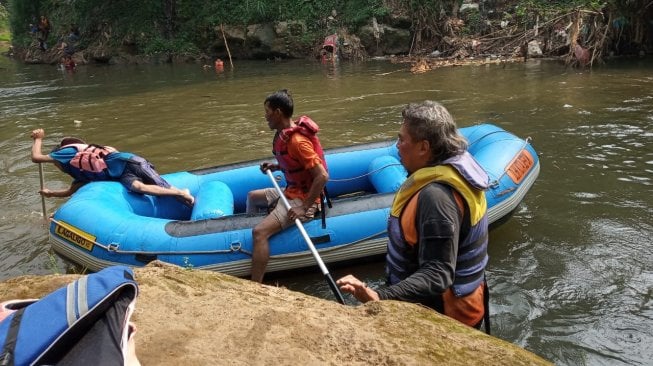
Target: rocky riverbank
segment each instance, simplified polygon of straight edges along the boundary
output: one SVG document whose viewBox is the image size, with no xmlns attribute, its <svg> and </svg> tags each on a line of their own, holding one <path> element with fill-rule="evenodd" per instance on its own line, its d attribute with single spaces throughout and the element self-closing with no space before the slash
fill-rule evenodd
<svg viewBox="0 0 653 366">
<path fill-rule="evenodd" d="M 430 310 L 413 304 L 391 301 L 374 302 L 358 306 L 344 306 L 334 302 L 213 272 L 184 269 L 155 261 L 146 267 L 134 270 L 140 289 L 133 320 L 137 327 L 136 339 L 137 355 L 143 365 L 214 365 L 218 364 L 239 365 L 270 364 L 289 365 L 308 364 L 357 365 L 418 365 L 435 364 L 458 365 L 549 365 L 547 361 L 514 345 L 457 323 Z M 0 282 L 0 300 L 40 297 L 76 279 L 78 275 L 52 275 L 48 276 L 26 276 Z"/>
<path fill-rule="evenodd" d="M 426 3 L 412 7 L 402 3 L 393 3 L 376 12 L 366 7 L 336 11 L 335 5 L 327 17 L 323 9 L 310 16 L 301 12 L 292 17 L 271 18 L 259 23 L 239 22 L 232 18 L 226 23 L 217 23 L 179 9 L 167 9 L 165 27 L 154 11 L 150 18 L 131 19 L 127 22 L 96 14 L 90 19 L 69 18 L 76 6 L 54 2 L 50 11 L 54 27 L 47 32 L 35 30 L 32 24 L 25 24 L 26 33 L 14 34 L 14 47 L 7 54 L 26 63 L 58 64 L 67 51 L 77 65 L 86 64 L 200 63 L 208 68 L 218 59 L 224 60 L 227 67 L 244 59 L 275 60 L 305 58 L 319 59 L 328 58 L 332 49 L 340 60 L 362 60 L 372 57 L 394 58 L 411 63 L 413 72 L 423 72 L 438 67 L 514 62 L 536 57 L 558 58 L 570 66 L 588 67 L 617 55 L 644 55 L 652 50 L 653 29 L 648 22 L 629 20 L 607 4 L 602 9 L 575 7 L 552 4 L 538 6 L 521 0 L 492 3 L 467 0 L 460 3 L 452 2 L 451 7 L 432 7 Z M 114 4 L 103 9 L 110 14 L 120 14 L 121 4 Z M 194 26 L 184 27 L 184 19 L 194 19 Z M 645 12 L 633 18 L 648 19 Z"/>
</svg>

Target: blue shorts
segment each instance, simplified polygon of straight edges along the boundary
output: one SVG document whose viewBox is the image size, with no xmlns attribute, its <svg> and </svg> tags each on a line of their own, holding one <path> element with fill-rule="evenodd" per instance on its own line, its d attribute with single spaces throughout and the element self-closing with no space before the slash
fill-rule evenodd
<svg viewBox="0 0 653 366">
<path fill-rule="evenodd" d="M 131 187 L 134 181 L 140 181 L 146 184 L 152 184 L 169 189 L 172 186 L 166 181 L 154 170 L 154 166 L 144 159 L 144 158 L 134 155 L 127 161 L 123 173 L 120 177 L 120 181 L 124 187 L 131 191 Z"/>
</svg>

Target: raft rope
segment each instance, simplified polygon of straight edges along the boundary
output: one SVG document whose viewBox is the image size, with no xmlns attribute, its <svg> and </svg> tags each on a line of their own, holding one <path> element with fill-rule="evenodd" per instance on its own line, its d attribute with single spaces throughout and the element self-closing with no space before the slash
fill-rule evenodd
<svg viewBox="0 0 653 366">
<path fill-rule="evenodd" d="M 394 164 L 389 164 L 376 169 L 376 170 L 362 174 L 362 175 L 350 178 L 334 179 L 329 179 L 329 182 L 344 182 L 351 181 L 363 178 L 379 171 L 389 167 L 396 166 L 402 166 L 402 164 L 400 163 L 392 163 Z"/>
<path fill-rule="evenodd" d="M 120 254 L 162 255 L 181 254 L 191 255 L 198 254 L 220 254 L 243 253 L 247 255 L 252 256 L 251 252 L 242 248 L 242 243 L 238 242 L 232 242 L 229 249 L 218 249 L 214 250 L 194 251 L 190 250 L 186 251 L 145 251 L 125 250 L 121 250 L 119 243 L 102 244 L 94 240 L 89 240 L 85 238 L 88 241 L 109 252 Z M 338 248 L 349 246 L 384 235 L 388 230 L 384 230 L 382 231 L 346 244 L 338 246 Z M 49 220 L 58 225 L 63 226 L 60 222 L 52 218 Z M 332 250 L 336 248 L 328 248 Z"/>
<path fill-rule="evenodd" d="M 389 167 L 396 166 L 402 166 L 402 163 L 392 163 L 394 164 L 389 164 L 376 169 L 373 171 L 354 177 L 350 178 L 334 179 L 329 179 L 329 182 L 344 182 L 351 181 L 363 178 Z M 489 183 L 491 187 L 495 187 L 499 185 L 499 181 L 507 174 L 507 170 L 503 170 L 505 171 L 496 179 Z M 482 136 L 474 141 L 469 143 L 469 147 L 477 143 L 484 138 L 493 134 L 498 133 L 503 133 L 506 131 L 496 131 Z M 524 150 L 527 145 L 531 142 L 532 138 L 530 136 L 525 139 L 523 144 L 519 151 Z"/>
<path fill-rule="evenodd" d="M 94 240 L 85 239 L 88 241 L 109 252 L 121 254 L 147 254 L 152 255 L 175 254 L 225 254 L 237 252 L 242 252 L 251 256 L 251 252 L 242 249 L 240 242 L 235 242 L 231 244 L 230 249 L 215 250 L 197 251 L 134 251 L 120 250 L 120 244 L 117 243 L 103 244 Z M 64 225 L 52 218 L 50 220 L 56 224 L 64 227 Z"/>
</svg>

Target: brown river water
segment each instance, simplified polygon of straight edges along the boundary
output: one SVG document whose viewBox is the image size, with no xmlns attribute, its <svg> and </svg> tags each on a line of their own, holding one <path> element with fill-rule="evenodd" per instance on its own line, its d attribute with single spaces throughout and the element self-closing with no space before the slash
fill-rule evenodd
<svg viewBox="0 0 653 366">
<path fill-rule="evenodd" d="M 512 218 L 490 233 L 488 280 L 490 284 L 493 335 L 523 347 L 559 365 L 653 365 L 653 123 L 653 59 L 618 60 L 590 71 L 569 69 L 556 62 L 532 60 L 522 64 L 446 68 L 417 75 L 407 72 L 407 66 L 380 61 L 326 66 L 309 61 L 255 62 L 236 61 L 236 70 L 217 74 L 198 65 L 82 66 L 72 73 L 47 65 L 24 65 L 0 58 L 0 280 L 20 275 L 71 272 L 78 270 L 51 253 L 45 228 L 42 224 L 38 167 L 29 160 L 32 128 L 46 128 L 45 149 L 50 150 L 63 136 L 73 135 L 148 157 L 162 174 L 269 156 L 272 136 L 263 118 L 263 98 L 277 89 L 288 88 L 294 94 L 296 115 L 308 114 L 322 126 L 321 139 L 325 148 L 396 138 L 402 107 L 409 102 L 433 99 L 447 105 L 460 127 L 488 121 L 523 137 L 530 137 L 541 158 L 541 175 Z M 271 277 L 269 282 L 327 299 L 334 299 L 318 268 Z M 351 272 L 379 286 L 383 281 L 383 260 L 330 269 L 334 278 Z M 51 166 L 44 167 L 47 187 L 64 188 L 71 181 Z M 64 200 L 47 199 L 49 212 Z M 346 297 L 348 304 L 355 304 L 354 298 Z"/>
</svg>

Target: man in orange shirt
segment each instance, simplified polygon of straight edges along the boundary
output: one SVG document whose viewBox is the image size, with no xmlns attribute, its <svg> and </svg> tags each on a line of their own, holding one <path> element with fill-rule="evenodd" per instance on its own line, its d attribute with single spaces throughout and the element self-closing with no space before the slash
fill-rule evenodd
<svg viewBox="0 0 653 366">
<path fill-rule="evenodd" d="M 316 135 L 319 128 L 308 116 L 302 116 L 297 120 L 292 120 L 294 105 L 291 94 L 285 88 L 270 95 L 264 101 L 265 118 L 270 129 L 276 131 L 273 141 L 273 152 L 277 160 L 277 164 L 264 162 L 260 167 L 262 172 L 281 170 L 284 174 L 287 184 L 284 194 L 292 207 L 288 211 L 283 204 L 277 204 L 279 196 L 274 188 L 259 189 L 248 193 L 246 213 L 257 213 L 260 208 L 267 208 L 276 204 L 274 208 L 252 231 L 254 244 L 253 248 L 251 277 L 253 281 L 262 282 L 269 258 L 269 237 L 292 225 L 296 218 L 305 221 L 312 219 L 319 208 L 320 197 L 328 180 L 328 175 L 321 145 Z"/>
</svg>

